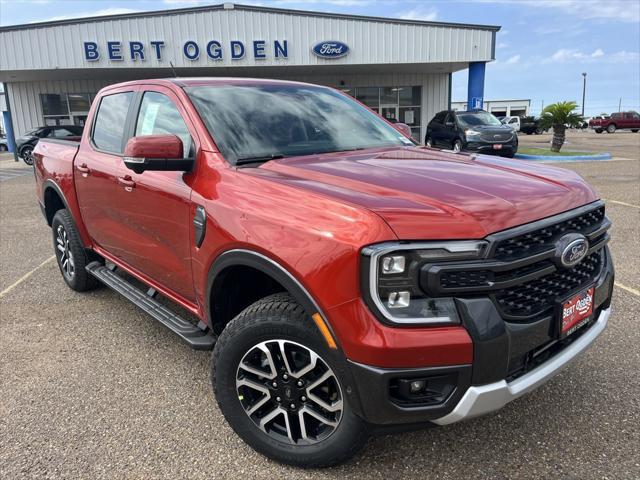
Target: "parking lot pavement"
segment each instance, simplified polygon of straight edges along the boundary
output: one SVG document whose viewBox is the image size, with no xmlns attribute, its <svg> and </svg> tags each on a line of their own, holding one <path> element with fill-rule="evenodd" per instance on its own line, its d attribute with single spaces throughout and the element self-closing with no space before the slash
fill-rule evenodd
<svg viewBox="0 0 640 480">
<path fill-rule="evenodd" d="M 53 252 L 50 237 L 34 198 L 32 177 L 27 175 L 0 182 L 0 479 L 33 478 L 323 478 L 497 478 L 640 479 L 640 374 L 640 332 L 637 319 L 640 308 L 640 297 L 620 287 L 615 289 L 613 314 L 608 328 L 587 353 L 546 385 L 490 416 L 456 425 L 373 439 L 362 454 L 344 466 L 323 470 L 299 470 L 273 463 L 249 449 L 226 425 L 212 397 L 209 382 L 209 353 L 192 351 L 166 329 L 106 288 L 82 295 L 67 289 L 54 262 L 46 262 Z M 608 200 L 608 213 L 614 223 L 613 253 L 617 261 L 617 281 L 631 290 L 640 290 L 638 275 L 639 161 L 570 163 L 565 165 L 583 174 Z"/>
<path fill-rule="evenodd" d="M 636 133 L 626 130 L 618 131 L 613 134 L 604 133 L 598 134 L 591 130 L 577 130 L 567 129 L 566 143 L 562 148 L 567 150 L 580 151 L 584 151 L 596 153 L 609 152 L 614 157 L 632 159 L 640 159 L 640 133 Z M 519 145 L 525 147 L 530 147 L 549 148 L 552 140 L 552 131 L 548 133 L 539 135 L 533 135 L 519 134 Z"/>
</svg>

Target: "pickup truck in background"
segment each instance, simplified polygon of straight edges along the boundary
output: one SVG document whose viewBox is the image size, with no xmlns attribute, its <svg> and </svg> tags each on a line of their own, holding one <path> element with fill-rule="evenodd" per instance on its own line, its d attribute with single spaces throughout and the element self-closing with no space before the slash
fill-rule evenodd
<svg viewBox="0 0 640 480">
<path fill-rule="evenodd" d="M 37 197 L 52 233 L 53 247 L 62 277 L 69 287 L 81 293 L 104 283 L 148 313 L 196 350 L 212 349 L 211 383 L 222 413 L 240 437 L 258 451 L 281 462 L 310 468 L 340 463 L 358 452 L 371 434 L 430 424 L 446 425 L 491 412 L 545 383 L 594 342 L 608 323 L 614 275 L 604 204 L 578 174 L 554 167 L 480 155 L 455 154 L 417 146 L 400 124 L 392 125 L 349 96 L 328 87 L 271 80 L 204 78 L 136 81 L 103 88 L 93 103 L 80 142 L 42 138 L 34 149 Z M 567 392 L 566 408 L 575 408 L 577 392 Z M 207 415 L 208 405 L 201 405 L 194 416 Z"/>
<path fill-rule="evenodd" d="M 534 134 L 538 135 L 544 132 L 539 125 L 540 119 L 532 116 L 524 116 L 520 118 L 520 132 L 529 135 Z"/>
<path fill-rule="evenodd" d="M 613 133 L 617 130 L 624 129 L 629 129 L 634 133 L 640 131 L 640 114 L 634 111 L 630 111 L 626 112 L 620 112 L 612 113 L 610 117 L 595 117 L 589 121 L 589 128 L 593 129 L 596 133 L 601 133 L 605 131 L 608 133 Z"/>
</svg>

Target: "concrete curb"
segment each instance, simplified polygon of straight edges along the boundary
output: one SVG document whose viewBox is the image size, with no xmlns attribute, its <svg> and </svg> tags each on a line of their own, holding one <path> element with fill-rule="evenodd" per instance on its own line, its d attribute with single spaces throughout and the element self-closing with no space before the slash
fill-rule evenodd
<svg viewBox="0 0 640 480">
<path fill-rule="evenodd" d="M 516 153 L 515 157 L 516 159 L 531 160 L 558 161 L 574 161 L 597 160 L 608 160 L 612 158 L 610 153 L 606 152 L 606 153 L 590 155 L 566 156 L 552 156 L 538 155 L 520 154 Z"/>
</svg>

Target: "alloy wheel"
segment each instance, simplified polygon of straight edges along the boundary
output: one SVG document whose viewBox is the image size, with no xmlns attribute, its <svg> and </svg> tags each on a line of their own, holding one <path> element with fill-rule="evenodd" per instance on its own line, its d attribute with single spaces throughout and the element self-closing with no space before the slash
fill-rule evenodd
<svg viewBox="0 0 640 480">
<path fill-rule="evenodd" d="M 460 152 L 462 147 L 460 142 L 459 141 L 455 141 L 453 147 L 453 151 L 454 153 L 458 153 Z"/>
<path fill-rule="evenodd" d="M 75 266 L 72 252 L 71 252 L 69 239 L 66 231 L 62 225 L 58 225 L 56 232 L 56 252 L 58 259 L 60 265 L 64 275 L 70 280 L 75 276 Z"/>
<path fill-rule="evenodd" d="M 331 435 L 339 425 L 343 410 L 343 397 L 337 377 L 325 361 L 314 351 L 300 344 L 287 340 L 275 339 L 262 342 L 250 348 L 245 354 L 239 364 L 236 375 L 236 387 L 238 398 L 245 412 L 256 426 L 270 437 L 282 442 L 295 445 L 309 445 L 322 441 Z"/>
</svg>

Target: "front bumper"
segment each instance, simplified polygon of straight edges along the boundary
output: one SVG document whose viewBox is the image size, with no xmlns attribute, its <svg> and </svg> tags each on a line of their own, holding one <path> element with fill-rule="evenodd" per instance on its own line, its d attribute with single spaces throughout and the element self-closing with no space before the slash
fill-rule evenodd
<svg viewBox="0 0 640 480">
<path fill-rule="evenodd" d="M 495 144 L 499 144 L 502 145 L 500 149 L 494 149 L 494 142 L 492 143 L 481 141 L 475 141 L 471 142 L 466 142 L 463 149 L 468 152 L 478 153 L 492 155 L 507 155 L 516 154 L 518 146 L 516 142 L 510 143 L 506 143 L 496 142 Z"/>
<path fill-rule="evenodd" d="M 583 334 L 563 350 L 546 362 L 522 376 L 510 382 L 504 380 L 481 386 L 469 387 L 453 410 L 449 414 L 431 421 L 439 425 L 446 425 L 492 412 L 501 408 L 508 403 L 537 388 L 549 380 L 590 346 L 600 334 L 604 331 L 611 313 L 611 307 L 601 311 L 595 323 Z"/>
</svg>

